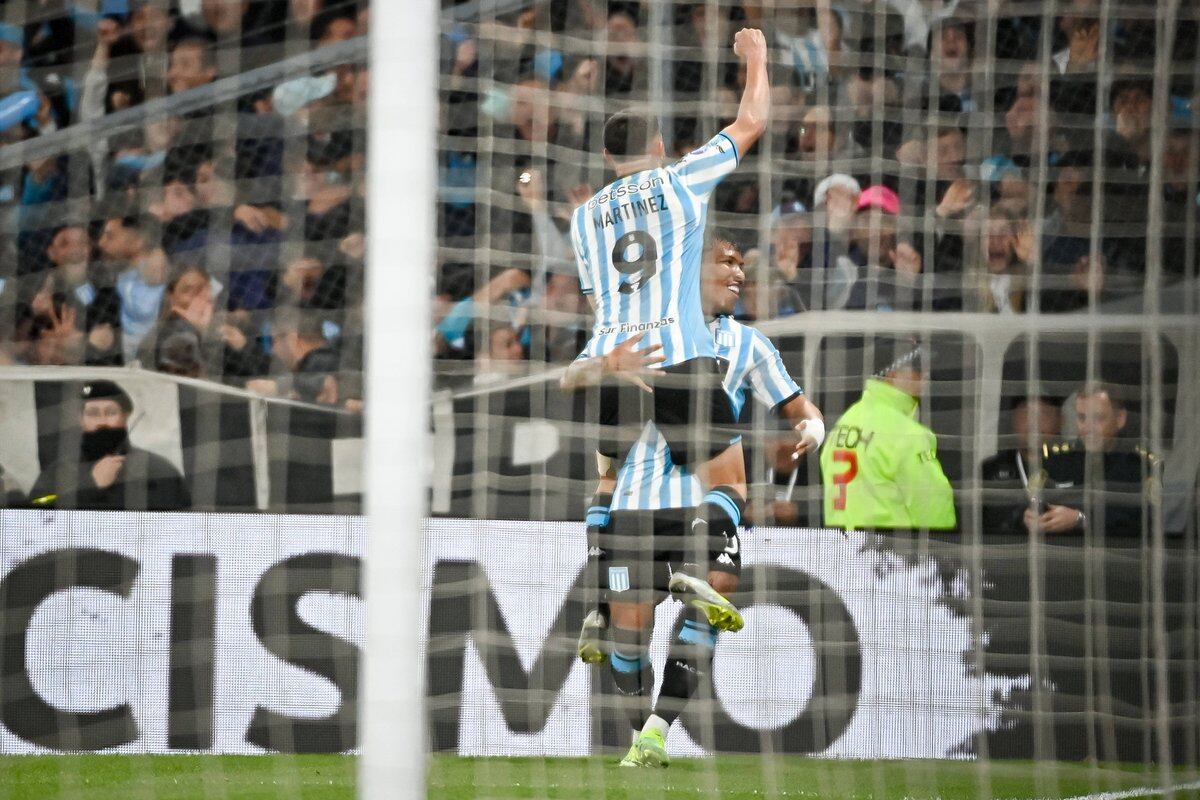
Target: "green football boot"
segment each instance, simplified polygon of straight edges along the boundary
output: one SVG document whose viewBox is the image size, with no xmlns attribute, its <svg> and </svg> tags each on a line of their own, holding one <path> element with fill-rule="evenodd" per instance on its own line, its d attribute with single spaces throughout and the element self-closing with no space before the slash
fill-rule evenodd
<svg viewBox="0 0 1200 800">
<path fill-rule="evenodd" d="M 726 598 L 714 590 L 707 582 L 676 571 L 671 577 L 669 584 L 670 591 L 677 594 L 692 594 L 694 597 L 685 601 L 704 612 L 709 624 L 722 631 L 738 632 L 744 625 L 744 620 L 737 608 Z"/>
<path fill-rule="evenodd" d="M 638 765 L 653 768 L 665 768 L 669 766 L 670 759 L 666 751 L 664 736 L 656 730 L 641 731 L 630 750 L 637 751 L 638 757 Z"/>
<path fill-rule="evenodd" d="M 606 620 L 599 610 L 593 609 L 583 620 L 577 644 L 577 653 L 582 661 L 589 664 L 596 664 L 602 662 L 606 656 L 603 632 L 607 626 Z"/>
</svg>

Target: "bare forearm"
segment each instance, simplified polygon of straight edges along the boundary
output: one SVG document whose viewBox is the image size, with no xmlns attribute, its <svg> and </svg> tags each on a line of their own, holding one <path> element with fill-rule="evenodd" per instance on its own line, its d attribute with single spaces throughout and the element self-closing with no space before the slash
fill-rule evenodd
<svg viewBox="0 0 1200 800">
<path fill-rule="evenodd" d="M 823 416 L 818 407 L 804 395 L 798 395 L 787 402 L 781 409 L 782 414 L 793 428 L 803 421 L 811 419 L 823 420 Z"/>
<path fill-rule="evenodd" d="M 736 123 L 761 131 L 765 126 L 769 117 L 771 96 L 766 62 L 765 58 L 756 58 L 747 63 L 747 83 L 740 102 Z"/>
<path fill-rule="evenodd" d="M 757 141 L 766 127 L 770 109 L 770 88 L 767 70 L 768 59 L 766 41 L 761 31 L 754 29 L 744 29 L 736 35 L 734 51 L 746 66 L 746 85 L 741 99 L 737 118 L 724 132 L 734 143 L 738 150 L 739 156 L 743 156 Z"/>
</svg>

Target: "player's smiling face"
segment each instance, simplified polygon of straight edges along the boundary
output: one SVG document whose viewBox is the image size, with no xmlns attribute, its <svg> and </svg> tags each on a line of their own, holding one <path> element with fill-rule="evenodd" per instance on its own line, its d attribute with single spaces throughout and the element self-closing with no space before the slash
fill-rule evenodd
<svg viewBox="0 0 1200 800">
<path fill-rule="evenodd" d="M 743 257 L 736 245 L 719 239 L 714 241 L 709 256 L 704 265 L 703 288 L 703 303 L 709 315 L 724 315 L 732 313 L 741 292 L 745 279 L 743 268 Z"/>
</svg>

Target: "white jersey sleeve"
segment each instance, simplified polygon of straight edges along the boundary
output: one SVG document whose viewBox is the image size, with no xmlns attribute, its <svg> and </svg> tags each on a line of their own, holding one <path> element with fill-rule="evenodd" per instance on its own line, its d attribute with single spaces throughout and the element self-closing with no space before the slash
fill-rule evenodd
<svg viewBox="0 0 1200 800">
<path fill-rule="evenodd" d="M 682 159 L 668 168 L 689 191 L 698 198 L 707 199 L 724 178 L 734 171 L 738 165 L 740 158 L 736 146 L 731 138 L 723 132 L 713 137 L 707 144 L 688 154 Z"/>
<path fill-rule="evenodd" d="M 593 294 L 594 289 L 589 261 L 587 245 L 582 238 L 583 225 L 581 221 L 587 211 L 583 205 L 576 209 L 575 215 L 578 219 L 570 227 L 570 238 L 575 257 L 581 292 L 585 295 Z"/>
<path fill-rule="evenodd" d="M 802 393 L 802 390 L 789 374 L 776 347 L 766 336 L 756 329 L 747 329 L 751 337 L 752 365 L 747 373 L 750 391 L 757 401 L 771 408 L 775 408 L 782 403 Z"/>
</svg>

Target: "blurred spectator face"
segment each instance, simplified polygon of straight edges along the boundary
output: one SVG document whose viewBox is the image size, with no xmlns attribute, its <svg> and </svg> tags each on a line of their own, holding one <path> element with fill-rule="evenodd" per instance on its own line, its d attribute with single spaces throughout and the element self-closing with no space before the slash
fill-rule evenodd
<svg viewBox="0 0 1200 800">
<path fill-rule="evenodd" d="M 1135 143 L 1142 141 L 1148 135 L 1151 121 L 1152 98 L 1143 85 L 1135 85 L 1120 90 L 1113 99 L 1112 109 L 1114 116 L 1116 133 L 1126 140 Z"/>
<path fill-rule="evenodd" d="M 203 271 L 196 269 L 189 269 L 180 275 L 169 289 L 166 306 L 185 308 L 189 306 L 198 298 L 212 302 L 211 284 L 207 276 Z"/>
<path fill-rule="evenodd" d="M 702 269 L 702 299 L 707 315 L 726 315 L 732 313 L 739 298 L 746 278 L 743 270 L 744 262 L 742 254 L 735 244 L 717 239 L 713 242 Z"/>
<path fill-rule="evenodd" d="M 966 141 L 961 129 L 953 128 L 939 132 L 936 143 L 937 171 L 939 179 L 946 180 L 954 180 L 963 176 L 963 169 L 966 159 Z"/>
<path fill-rule="evenodd" d="M 847 230 L 854 220 L 857 210 L 859 194 L 847 187 L 839 186 L 833 186 L 828 191 L 825 208 L 827 216 L 828 228 L 832 231 L 838 232 Z"/>
<path fill-rule="evenodd" d="M 1089 223 L 1091 211 L 1090 197 L 1082 190 L 1088 177 L 1084 167 L 1073 166 L 1061 168 L 1054 186 L 1053 197 L 1055 203 L 1064 219 L 1072 222 Z"/>
<path fill-rule="evenodd" d="M 510 327 L 502 327 L 492 331 L 489 344 L 489 357 L 495 361 L 518 361 L 524 359 L 524 352 L 515 330 Z"/>
<path fill-rule="evenodd" d="M 567 313 L 579 313 L 581 296 L 579 291 L 577 279 L 567 275 L 557 274 L 551 274 L 547 279 L 544 301 L 545 308 L 552 311 Z"/>
<path fill-rule="evenodd" d="M 89 400 L 84 403 L 81 415 L 81 428 L 84 433 L 90 433 L 103 429 L 124 429 L 128 427 L 128 415 L 116 400 L 107 398 Z"/>
<path fill-rule="evenodd" d="M 205 161 L 197 167 L 194 191 L 197 199 L 202 207 L 211 208 L 232 205 L 235 198 L 233 186 L 227 181 L 219 177 L 216 172 L 216 167 L 213 161 Z"/>
<path fill-rule="evenodd" d="M 1189 182 L 1192 178 L 1192 156 L 1194 143 L 1194 136 L 1190 131 L 1172 131 L 1167 138 L 1163 154 L 1163 177 L 1167 188 L 1179 192 L 1187 192 Z"/>
<path fill-rule="evenodd" d="M 195 42 L 183 41 L 171 51 L 169 66 L 166 75 L 168 86 L 172 94 L 203 86 L 213 81 L 216 76 L 216 69 L 208 62 L 204 46 Z"/>
<path fill-rule="evenodd" d="M 242 20 L 249 0 L 201 0 L 201 12 L 203 17 L 211 30 L 219 35 L 224 35 L 239 32 L 242 26 Z"/>
<path fill-rule="evenodd" d="M 321 0 L 289 0 L 289 10 L 291 18 L 303 24 L 307 24 L 311 22 L 321 8 Z"/>
<path fill-rule="evenodd" d="M 947 25 L 942 27 L 940 32 L 941 62 L 941 69 L 947 71 L 960 71 L 968 69 L 971 55 L 969 39 L 965 28 L 959 25 Z"/>
<path fill-rule="evenodd" d="M 826 106 L 816 106 L 805 112 L 799 134 L 799 150 L 802 158 L 809 159 L 824 157 L 836 157 L 836 139 L 830 109 Z"/>
<path fill-rule="evenodd" d="M 514 87 L 512 95 L 511 122 L 517 128 L 521 136 L 528 141 L 546 141 L 551 121 L 545 83 L 537 80 L 526 80 Z"/>
<path fill-rule="evenodd" d="M 1012 264 L 1015 254 L 1015 246 L 1016 242 L 1011 221 L 1004 217 L 993 217 L 988 220 L 985 230 L 986 263 L 988 271 L 993 274 L 1005 273 Z"/>
<path fill-rule="evenodd" d="M 161 201 L 151 205 L 148 210 L 162 221 L 169 221 L 194 211 L 196 207 L 196 197 L 191 187 L 186 183 L 180 180 L 173 180 L 163 185 Z"/>
<path fill-rule="evenodd" d="M 357 26 L 355 20 L 348 17 L 337 17 L 330 21 L 318 41 L 322 45 L 351 39 L 357 35 Z"/>
<path fill-rule="evenodd" d="M 47 258 L 57 266 L 85 264 L 89 261 L 91 244 L 86 229 L 80 226 L 63 228 L 56 233 L 47 248 Z"/>
<path fill-rule="evenodd" d="M 634 59 L 629 53 L 629 46 L 638 42 L 638 34 L 636 21 L 628 13 L 618 12 L 610 16 L 607 23 L 608 45 L 616 52 L 607 59 L 608 65 L 619 72 L 628 74 L 634 67 Z"/>
<path fill-rule="evenodd" d="M 11 42 L 4 41 L 0 41 L 0 68 L 10 67 L 15 68 L 20 66 L 23 56 L 23 48 L 20 46 Z"/>
<path fill-rule="evenodd" d="M 170 22 L 166 9 L 154 4 L 147 3 L 139 5 L 133 12 L 130 19 L 130 33 L 142 53 L 157 52 L 165 51 Z"/>
<path fill-rule="evenodd" d="M 896 217 L 874 208 L 867 208 L 858 214 L 858 226 L 856 238 L 867 257 L 867 263 L 872 266 L 892 268 L 897 239 Z"/>
<path fill-rule="evenodd" d="M 1078 432 L 1087 452 L 1104 452 L 1112 449 L 1118 436 L 1127 423 L 1127 412 L 1116 407 L 1106 392 L 1098 392 L 1094 394 L 1078 396 L 1075 401 L 1075 409 Z"/>
<path fill-rule="evenodd" d="M 129 261 L 141 253 L 141 240 L 136 230 L 126 227 L 120 219 L 110 219 L 105 224 L 98 241 L 99 249 L 105 258 L 116 261 Z"/>
<path fill-rule="evenodd" d="M 811 252 L 812 236 L 811 229 L 803 215 L 792 214 L 781 218 L 776 224 L 772 233 L 772 268 L 787 281 L 795 279 L 800 265 Z M 738 258 L 740 263 L 741 257 L 739 253 Z"/>
<path fill-rule="evenodd" d="M 852 105 L 860 112 L 867 113 L 879 106 L 896 104 L 900 98 L 900 89 L 897 83 L 881 73 L 876 73 L 870 76 L 865 76 L 856 70 L 851 76 L 848 84 L 849 98 Z"/>
<path fill-rule="evenodd" d="M 1040 85 L 1036 64 L 1027 64 L 1022 67 L 1018 80 L 1016 97 L 1005 115 L 1005 126 L 1015 150 L 1019 152 L 1029 152 L 1039 123 Z"/>
<path fill-rule="evenodd" d="M 1073 71 L 1089 67 L 1095 63 L 1098 56 L 1100 32 L 1097 4 L 1089 0 L 1078 0 L 1072 4 L 1072 13 L 1062 18 L 1061 28 L 1067 35 L 1070 56 L 1067 69 Z"/>
<path fill-rule="evenodd" d="M 285 288 L 298 300 L 302 302 L 309 302 L 314 299 L 324 268 L 319 260 L 309 257 L 304 257 L 291 262 L 287 267 L 281 280 Z"/>
<path fill-rule="evenodd" d="M 1030 438 L 1035 429 L 1042 440 L 1058 436 L 1061 432 L 1062 414 L 1059 407 L 1040 398 L 1034 398 L 1019 403 L 1013 410 L 1012 422 L 1014 432 L 1022 447 L 1032 447 L 1035 441 Z"/>
</svg>

